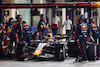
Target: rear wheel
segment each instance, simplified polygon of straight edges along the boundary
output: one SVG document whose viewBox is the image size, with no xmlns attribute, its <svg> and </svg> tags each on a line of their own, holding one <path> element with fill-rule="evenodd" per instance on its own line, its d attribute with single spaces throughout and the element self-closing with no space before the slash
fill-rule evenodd
<svg viewBox="0 0 100 67">
<path fill-rule="evenodd" d="M 64 61 L 66 57 L 66 55 L 65 46 L 63 46 L 59 48 L 58 57 L 58 59 L 56 60 L 60 61 Z"/>
<path fill-rule="evenodd" d="M 66 57 L 66 53 L 64 45 L 62 49 L 64 51 L 60 53 L 61 55 L 60 61 L 64 61 Z"/>
<path fill-rule="evenodd" d="M 66 56 L 66 50 L 64 45 L 63 47 L 63 57 L 65 60 Z"/>
<path fill-rule="evenodd" d="M 24 61 L 25 58 L 21 57 L 22 54 L 23 56 L 24 51 L 23 53 L 23 49 L 25 45 L 26 44 L 22 42 L 18 42 L 20 43 L 17 43 L 15 52 L 16 58 L 18 61 Z"/>
</svg>

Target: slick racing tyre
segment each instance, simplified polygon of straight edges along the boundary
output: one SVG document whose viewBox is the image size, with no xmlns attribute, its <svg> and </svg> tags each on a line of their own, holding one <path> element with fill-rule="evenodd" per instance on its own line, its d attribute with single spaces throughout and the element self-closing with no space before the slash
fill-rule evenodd
<svg viewBox="0 0 100 67">
<path fill-rule="evenodd" d="M 60 51 L 63 50 L 63 52 L 60 52 L 61 57 L 59 57 L 60 59 L 60 61 L 64 61 L 66 57 L 66 53 L 64 45 L 63 48 L 62 47 Z"/>
<path fill-rule="evenodd" d="M 60 61 L 64 61 L 66 57 L 66 55 L 65 46 L 64 46 L 60 47 L 58 54 L 59 54 L 59 55 L 57 60 Z"/>
</svg>

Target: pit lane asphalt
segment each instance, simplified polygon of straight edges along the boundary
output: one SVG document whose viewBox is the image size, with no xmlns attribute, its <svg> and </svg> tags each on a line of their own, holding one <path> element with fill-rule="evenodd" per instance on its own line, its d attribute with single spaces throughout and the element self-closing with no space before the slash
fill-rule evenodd
<svg viewBox="0 0 100 67">
<path fill-rule="evenodd" d="M 81 62 L 75 62 L 75 58 L 68 58 L 63 61 L 49 60 L 51 59 L 43 60 L 27 60 L 23 61 L 9 60 L 0 60 L 0 67 L 100 67 L 100 60 L 92 61 L 87 62 L 89 63 Z"/>
</svg>

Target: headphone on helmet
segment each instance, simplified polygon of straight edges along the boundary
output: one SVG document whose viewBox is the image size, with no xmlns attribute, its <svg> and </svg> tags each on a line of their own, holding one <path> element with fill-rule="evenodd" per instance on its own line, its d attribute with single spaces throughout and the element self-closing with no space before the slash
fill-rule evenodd
<svg viewBox="0 0 100 67">
<path fill-rule="evenodd" d="M 16 17 L 17 21 L 20 21 L 21 23 L 22 19 L 22 15 L 17 15 Z"/>
<path fill-rule="evenodd" d="M 40 17 L 41 19 L 46 17 L 45 14 L 41 14 Z"/>
<path fill-rule="evenodd" d="M 16 21 L 12 18 L 9 18 L 9 23 L 12 23 Z"/>
<path fill-rule="evenodd" d="M 26 24 L 26 21 L 22 21 L 22 24 Z"/>
<path fill-rule="evenodd" d="M 94 18 L 90 18 L 89 23 L 92 23 L 90 22 L 94 23 L 95 22 Z"/>
<path fill-rule="evenodd" d="M 84 15 L 80 15 L 79 22 L 82 20 L 85 21 L 85 16 Z"/>
</svg>

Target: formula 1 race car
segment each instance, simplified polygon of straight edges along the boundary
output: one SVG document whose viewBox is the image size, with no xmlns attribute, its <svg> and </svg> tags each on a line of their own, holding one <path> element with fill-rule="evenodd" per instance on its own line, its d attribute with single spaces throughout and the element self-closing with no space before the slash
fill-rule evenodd
<svg viewBox="0 0 100 67">
<path fill-rule="evenodd" d="M 44 39 L 45 40 L 31 40 L 31 46 L 29 46 L 26 44 L 24 43 L 26 42 L 21 42 L 17 44 L 16 51 L 16 59 L 19 60 L 23 60 L 28 57 L 31 57 L 31 59 L 43 57 L 41 58 L 56 58 L 58 60 L 63 61 L 66 57 L 66 45 L 68 44 L 66 44 L 62 41 L 59 40 L 69 37 L 66 35 L 57 35 L 53 36 L 52 34 L 49 34 L 45 36 Z"/>
</svg>

